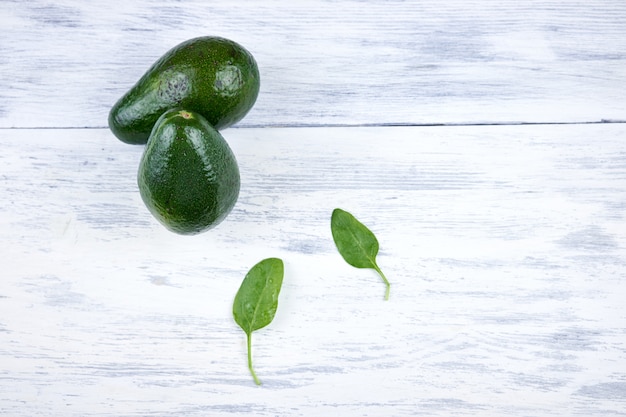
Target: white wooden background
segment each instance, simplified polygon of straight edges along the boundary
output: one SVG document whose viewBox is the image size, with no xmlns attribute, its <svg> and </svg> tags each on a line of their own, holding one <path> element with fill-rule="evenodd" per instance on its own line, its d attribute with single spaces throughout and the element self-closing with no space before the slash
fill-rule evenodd
<svg viewBox="0 0 626 417">
<path fill-rule="evenodd" d="M 292 1 L 19 1 L 0 1 L 0 416 L 37 416 L 599 416 L 626 415 L 626 2 L 621 0 L 574 1 L 570 0 Z M 260 66 L 263 87 L 255 107 L 238 126 L 223 131 L 239 161 L 242 178 L 241 196 L 230 217 L 215 230 L 190 238 L 169 233 L 148 214 L 137 192 L 136 171 L 143 147 L 122 144 L 105 127 L 109 108 L 162 53 L 183 40 L 206 34 L 224 36 L 240 42 L 254 54 Z M 255 386 L 245 365 L 245 337 L 231 318 L 232 299 L 251 265 L 270 255 L 284 259 L 287 269 L 275 322 L 253 336 L 254 361 L 263 386 Z M 383 301 L 384 287 L 375 272 L 352 268 L 339 257 L 329 232 L 330 214 L 336 206 L 350 211 L 377 234 L 381 247 L 379 263 L 392 283 L 390 301 Z"/>
</svg>

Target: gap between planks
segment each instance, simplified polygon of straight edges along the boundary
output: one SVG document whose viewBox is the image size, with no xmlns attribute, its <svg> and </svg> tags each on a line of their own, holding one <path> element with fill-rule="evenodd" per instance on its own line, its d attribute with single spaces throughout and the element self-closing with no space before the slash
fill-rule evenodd
<svg viewBox="0 0 626 417">
<path fill-rule="evenodd" d="M 494 122 L 440 123 L 405 123 L 401 122 L 381 123 L 371 123 L 373 124 L 361 123 L 352 124 L 346 123 L 339 123 L 333 124 L 331 123 L 273 124 L 234 126 L 229 127 L 233 129 L 266 128 L 340 128 L 353 127 L 357 128 L 364 127 L 452 127 L 507 126 L 528 126 L 551 125 L 583 125 L 606 124 L 626 124 L 626 120 L 601 119 L 596 121 L 562 122 Z M 46 126 L 44 127 L 0 127 L 0 130 L 55 130 L 98 129 L 109 129 L 105 126 Z"/>
</svg>

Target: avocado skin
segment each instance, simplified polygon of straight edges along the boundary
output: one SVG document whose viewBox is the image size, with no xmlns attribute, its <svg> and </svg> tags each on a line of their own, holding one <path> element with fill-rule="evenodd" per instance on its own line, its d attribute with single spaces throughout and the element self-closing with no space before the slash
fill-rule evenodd
<svg viewBox="0 0 626 417">
<path fill-rule="evenodd" d="M 251 53 L 234 41 L 214 36 L 205 36 L 188 40 L 174 47 L 154 63 L 132 88 L 117 101 L 109 112 L 108 123 L 111 130 L 118 139 L 128 144 L 145 144 L 156 121 L 165 111 L 174 108 L 183 108 L 200 113 L 218 130 L 226 128 L 241 120 L 253 106 L 258 96 L 260 85 L 260 77 L 257 64 Z"/>
<path fill-rule="evenodd" d="M 153 216 L 170 231 L 184 235 L 195 235 L 215 227 L 227 217 L 237 201 L 240 188 L 240 177 L 238 165 L 232 150 L 219 132 L 199 113 L 177 109 L 173 109 L 164 113 L 157 121 L 150 136 L 139 164 L 137 179 L 140 194 L 146 206 Z"/>
</svg>

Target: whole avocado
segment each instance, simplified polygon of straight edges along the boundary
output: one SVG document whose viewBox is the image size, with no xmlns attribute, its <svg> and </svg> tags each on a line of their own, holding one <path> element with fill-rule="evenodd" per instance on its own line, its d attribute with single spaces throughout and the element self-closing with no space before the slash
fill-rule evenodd
<svg viewBox="0 0 626 417">
<path fill-rule="evenodd" d="M 140 161 L 137 178 L 140 194 L 146 206 L 153 216 L 169 230 L 182 235 L 194 235 L 208 230 L 218 225 L 230 213 L 238 198 L 240 187 L 240 177 L 238 165 L 233 153 L 221 134 L 201 114 L 186 110 L 172 109 L 164 113 L 157 121 L 147 143 Z"/>
<path fill-rule="evenodd" d="M 157 119 L 166 111 L 173 108 L 183 108 L 200 113 L 217 129 L 222 129 L 232 125 L 242 119 L 253 106 L 258 96 L 260 85 L 260 77 L 257 64 L 251 53 L 234 41 L 214 36 L 205 36 L 188 40 L 176 46 L 155 62 L 130 90 L 117 101 L 110 111 L 108 121 L 110 129 L 119 140 L 131 144 L 145 144 Z"/>
</svg>

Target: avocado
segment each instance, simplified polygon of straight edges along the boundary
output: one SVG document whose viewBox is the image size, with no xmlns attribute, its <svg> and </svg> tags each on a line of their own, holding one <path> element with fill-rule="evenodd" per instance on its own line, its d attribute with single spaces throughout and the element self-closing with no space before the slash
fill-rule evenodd
<svg viewBox="0 0 626 417">
<path fill-rule="evenodd" d="M 200 113 L 179 109 L 171 109 L 163 114 L 157 121 L 150 135 L 139 164 L 137 180 L 141 197 L 151 214 L 170 231 L 184 235 L 192 235 L 204 232 L 218 225 L 230 213 L 238 198 L 240 187 L 240 176 L 237 162 L 231 149 L 220 133 Z"/>
<path fill-rule="evenodd" d="M 129 91 L 120 98 L 110 110 L 108 121 L 110 129 L 119 140 L 131 144 L 145 144 L 157 119 L 167 110 L 174 108 L 182 108 L 200 113 L 218 130 L 226 128 L 241 120 L 253 106 L 258 96 L 260 85 L 260 77 L 257 64 L 252 54 L 236 42 L 221 37 L 205 36 L 188 40 L 174 47 L 154 63 Z"/>
</svg>

